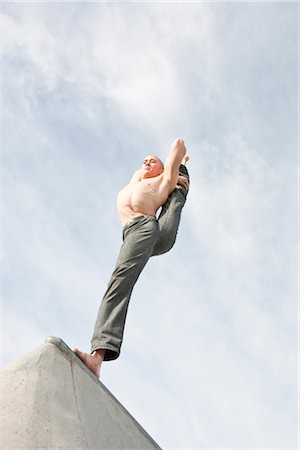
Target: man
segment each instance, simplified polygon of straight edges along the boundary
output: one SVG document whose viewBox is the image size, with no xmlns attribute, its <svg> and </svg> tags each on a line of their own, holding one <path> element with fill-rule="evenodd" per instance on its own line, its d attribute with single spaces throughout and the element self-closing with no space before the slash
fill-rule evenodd
<svg viewBox="0 0 300 450">
<path fill-rule="evenodd" d="M 120 353 L 127 311 L 132 290 L 142 270 L 151 256 L 163 254 L 172 248 L 176 238 L 182 208 L 185 202 L 189 184 L 189 178 L 187 170 L 184 165 L 188 159 L 183 139 L 176 139 L 172 145 L 165 166 L 157 156 L 149 155 L 145 158 L 140 170 L 136 171 L 128 185 L 118 193 L 117 207 L 120 220 L 123 225 L 123 242 L 115 269 L 113 273 L 99 309 L 91 344 L 91 355 L 74 348 L 74 351 L 94 374 L 99 378 L 102 361 L 116 359 Z M 160 207 L 162 207 L 158 220 L 156 214 Z"/>
</svg>

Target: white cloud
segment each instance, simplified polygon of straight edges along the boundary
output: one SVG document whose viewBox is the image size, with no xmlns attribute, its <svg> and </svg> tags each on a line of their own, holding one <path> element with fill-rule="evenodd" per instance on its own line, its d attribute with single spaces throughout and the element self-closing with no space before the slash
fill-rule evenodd
<svg viewBox="0 0 300 450">
<path fill-rule="evenodd" d="M 31 70 L 22 74 L 23 88 L 34 98 L 37 92 L 43 90 L 52 92 L 62 81 L 75 85 L 79 91 L 85 92 L 84 109 L 92 116 L 92 104 L 101 101 L 102 97 L 112 99 L 130 120 L 135 120 L 142 127 L 148 126 L 154 133 L 164 136 L 170 141 L 169 134 L 176 128 L 183 132 L 188 125 L 188 113 L 185 109 L 184 100 L 186 86 L 182 84 L 182 76 L 186 58 L 183 53 L 190 44 L 200 46 L 211 63 L 213 52 L 209 34 L 209 10 L 203 5 L 197 5 L 196 15 L 191 15 L 190 7 L 186 12 L 186 5 L 176 5 L 174 10 L 166 5 L 157 5 L 157 9 L 147 4 L 133 5 L 129 4 L 123 7 L 129 10 L 127 15 L 115 5 L 105 9 L 104 5 L 91 6 L 95 11 L 95 15 L 88 15 L 88 21 L 83 17 L 79 24 L 81 33 L 68 34 L 71 15 L 67 16 L 65 30 L 60 28 L 60 22 L 46 26 L 47 15 L 41 13 L 41 6 L 22 7 L 23 21 L 6 14 L 4 22 L 7 30 L 4 48 L 6 53 L 18 57 L 21 53 Z M 207 73 L 212 64 L 204 64 L 208 61 L 198 61 L 202 64 L 201 77 L 211 81 L 212 73 Z M 9 74 L 15 83 L 20 83 L 20 75 Z M 180 36 L 175 40 L 173 32 L 180 28 Z M 57 5 L 57 14 L 61 8 L 67 12 L 69 7 Z M 48 6 L 49 14 L 54 9 Z M 110 29 L 113 21 L 114 32 Z"/>
</svg>

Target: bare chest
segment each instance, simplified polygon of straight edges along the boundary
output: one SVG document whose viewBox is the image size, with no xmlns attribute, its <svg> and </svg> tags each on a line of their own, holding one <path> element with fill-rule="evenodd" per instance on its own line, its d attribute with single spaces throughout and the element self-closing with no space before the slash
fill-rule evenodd
<svg viewBox="0 0 300 450">
<path fill-rule="evenodd" d="M 123 200 L 137 199 L 139 198 L 140 200 L 155 199 L 159 196 L 159 185 L 147 180 L 143 180 L 138 182 L 130 184 L 124 187 L 119 193 L 118 197 L 125 199 Z"/>
</svg>

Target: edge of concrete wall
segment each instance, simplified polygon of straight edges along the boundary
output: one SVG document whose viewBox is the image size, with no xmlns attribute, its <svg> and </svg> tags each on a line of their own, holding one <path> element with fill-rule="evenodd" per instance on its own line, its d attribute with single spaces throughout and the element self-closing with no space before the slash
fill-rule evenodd
<svg viewBox="0 0 300 450">
<path fill-rule="evenodd" d="M 139 423 L 121 403 L 117 399 L 101 381 L 91 372 L 81 360 L 68 346 L 60 337 L 50 336 L 45 339 L 45 344 L 51 344 L 57 347 L 57 348 L 69 362 L 75 363 L 103 390 L 104 390 L 111 399 L 117 406 L 117 407 L 122 409 L 123 411 L 135 425 L 147 438 L 158 450 L 162 450 L 161 448 L 147 432 Z"/>
</svg>

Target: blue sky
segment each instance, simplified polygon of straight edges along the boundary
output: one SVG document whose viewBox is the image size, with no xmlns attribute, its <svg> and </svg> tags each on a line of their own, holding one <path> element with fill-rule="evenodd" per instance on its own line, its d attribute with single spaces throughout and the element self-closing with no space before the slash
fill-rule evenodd
<svg viewBox="0 0 300 450">
<path fill-rule="evenodd" d="M 164 449 L 253 448 L 298 448 L 298 347 L 297 240 L 298 92 L 297 79 L 298 6 L 296 2 L 146 2 L 85 3 L 5 2 L 2 6 L 3 66 L 3 182 L 3 237 L 2 362 L 4 366 L 40 344 L 49 335 L 60 336 L 68 344 L 88 351 L 98 307 L 117 257 L 122 235 L 115 208 L 116 193 L 126 184 L 146 154 L 155 153 L 165 160 L 172 140 L 183 136 L 190 156 L 191 188 L 174 249 L 166 255 L 152 258 L 137 282 L 130 305 L 121 357 L 103 366 L 102 381 Z"/>
</svg>

